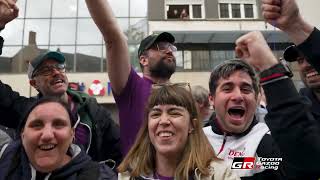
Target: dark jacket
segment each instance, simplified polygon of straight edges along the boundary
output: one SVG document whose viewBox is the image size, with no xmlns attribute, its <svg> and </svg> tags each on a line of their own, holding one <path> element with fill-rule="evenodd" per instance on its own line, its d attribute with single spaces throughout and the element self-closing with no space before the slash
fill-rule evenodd
<svg viewBox="0 0 320 180">
<path fill-rule="evenodd" d="M 267 104 L 268 113 L 265 118 L 266 122 L 270 129 L 273 137 L 281 150 L 283 159 L 288 165 L 285 170 L 287 176 L 291 179 L 318 179 L 320 176 L 320 167 L 318 162 L 320 162 L 320 129 L 317 122 L 311 112 L 311 101 L 305 97 L 299 95 L 293 83 L 290 79 L 283 79 L 263 86 L 266 95 L 268 106 Z"/>
<path fill-rule="evenodd" d="M 310 100 L 312 104 L 311 111 L 312 114 L 316 120 L 319 124 L 320 126 L 320 102 L 310 88 L 301 88 L 299 92 L 300 95 L 305 96 Z"/>
<path fill-rule="evenodd" d="M 267 158 L 281 158 L 281 154 L 279 149 L 275 142 L 270 134 L 265 134 L 261 140 L 256 151 L 256 153 L 258 157 Z M 281 180 L 286 179 L 283 170 L 283 162 L 281 162 L 278 170 L 268 169 L 270 170 L 265 170 L 259 173 L 254 174 L 253 176 L 247 177 L 241 177 L 242 180 L 267 180 L 271 179 L 276 180 Z M 210 120 L 209 120 L 212 131 L 217 134 L 222 135 L 225 133 L 220 129 L 215 116 L 211 116 Z M 240 136 L 242 137 L 247 135 L 252 129 L 252 128 L 258 124 L 258 122 L 254 116 L 254 118 L 252 122 L 247 130 L 240 134 L 227 134 L 227 136 Z"/>
<path fill-rule="evenodd" d="M 104 165 L 92 161 L 90 157 L 76 145 L 72 145 L 69 150 L 69 154 L 73 157 L 67 164 L 60 168 L 55 170 L 50 173 L 44 174 L 37 171 L 31 166 L 20 140 L 16 140 L 4 147 L 2 156 L 0 153 L 0 180 L 32 180 L 41 177 L 40 179 L 44 179 L 45 177 L 49 177 L 49 180 L 76 180 L 80 179 L 85 180 L 94 180 L 105 179 L 116 180 L 117 178 L 114 172 L 109 168 Z M 33 172 L 37 177 L 32 177 Z"/>
<path fill-rule="evenodd" d="M 287 79 L 285 80 L 277 81 L 263 86 L 267 98 L 268 104 L 267 108 L 269 112 L 266 117 L 266 122 L 268 125 L 275 140 L 279 146 L 283 155 L 283 157 L 289 164 L 292 169 L 286 171 L 288 175 L 294 179 L 316 179 L 320 178 L 320 167 L 318 162 L 320 162 L 320 139 L 319 102 L 316 101 L 309 92 L 302 90 L 302 94 L 308 97 L 299 96 L 291 80 Z M 296 47 L 305 55 L 307 61 L 320 73 L 320 31 L 315 27 L 313 31 L 305 41 Z"/>
<path fill-rule="evenodd" d="M 96 161 L 104 161 L 110 159 L 115 160 L 118 164 L 121 160 L 120 141 L 119 126 L 111 119 L 110 112 L 108 111 L 102 106 L 97 103 L 96 99 L 89 96 L 83 93 L 70 90 L 66 91 L 78 108 L 78 114 L 80 117 L 80 122 L 84 124 L 90 124 L 85 127 L 89 128 L 91 134 L 88 141 L 90 142 L 88 154 Z M 10 128 L 14 128 L 16 129 L 19 125 L 20 120 L 24 112 L 37 98 L 41 98 L 41 96 L 28 98 L 26 97 L 20 96 L 18 92 L 13 91 L 10 86 L 5 84 L 0 81 L 0 124 L 1 124 Z"/>
</svg>

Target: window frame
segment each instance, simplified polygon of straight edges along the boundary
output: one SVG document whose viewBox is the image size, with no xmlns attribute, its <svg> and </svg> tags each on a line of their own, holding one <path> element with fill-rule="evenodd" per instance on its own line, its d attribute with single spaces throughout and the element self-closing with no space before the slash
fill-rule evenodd
<svg viewBox="0 0 320 180">
<path fill-rule="evenodd" d="M 238 0 L 219 0 L 218 3 L 219 20 L 220 19 L 257 19 L 258 17 L 257 6 L 257 2 L 254 0 L 246 0 L 242 1 Z M 240 18 L 236 17 L 236 18 L 232 16 L 233 11 L 232 10 L 232 4 L 240 4 Z M 221 17 L 221 13 L 220 4 L 226 4 L 228 5 L 229 17 Z M 253 17 L 245 17 L 245 5 L 252 5 L 252 7 Z"/>
<path fill-rule="evenodd" d="M 172 5 L 187 5 L 189 9 L 189 20 L 205 19 L 205 1 L 203 0 L 165 0 L 164 3 L 164 7 L 165 7 L 164 11 L 165 17 L 166 20 L 170 20 L 172 19 L 168 19 L 167 11 L 169 10 L 169 6 Z M 201 18 L 195 18 L 193 15 L 193 5 L 200 5 L 201 7 Z"/>
</svg>

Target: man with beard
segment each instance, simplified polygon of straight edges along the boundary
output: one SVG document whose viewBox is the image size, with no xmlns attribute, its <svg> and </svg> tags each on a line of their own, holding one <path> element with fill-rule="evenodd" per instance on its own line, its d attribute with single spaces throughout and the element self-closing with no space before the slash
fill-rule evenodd
<svg viewBox="0 0 320 180">
<path fill-rule="evenodd" d="M 175 72 L 176 66 L 176 61 L 173 53 L 177 51 L 177 49 L 173 44 L 175 40 L 173 36 L 170 33 L 164 32 L 163 33 L 150 35 L 141 41 L 138 51 L 138 56 L 140 60 L 140 65 L 143 73 L 143 77 L 141 77 L 134 71 L 132 67 L 130 68 L 130 72 L 127 78 L 127 81 L 123 88 L 117 88 L 113 87 L 114 96 L 119 109 L 121 133 L 121 139 L 123 151 L 123 154 L 126 154 L 134 142 L 143 120 L 144 108 L 150 93 L 152 84 L 157 83 L 164 83 L 168 82 L 171 76 Z M 112 70 L 108 71 L 109 75 L 114 72 Z M 108 62 L 111 63 L 112 59 Z M 111 79 L 111 85 L 113 81 Z"/>
<path fill-rule="evenodd" d="M 102 34 L 106 43 L 107 59 L 107 69 L 111 84 L 114 97 L 119 110 L 120 132 L 122 152 L 125 156 L 134 142 L 143 120 L 144 110 L 145 105 L 150 93 L 152 84 L 157 83 L 163 83 L 168 82 L 171 76 L 175 72 L 176 64 L 176 60 L 174 54 L 178 49 L 173 45 L 175 39 L 170 33 L 164 32 L 160 34 L 154 34 L 147 37 L 141 41 L 138 51 L 139 60 L 143 75 L 141 78 L 132 67 L 131 68 L 127 40 L 116 21 L 108 1 L 102 0 L 86 0 L 89 11 L 92 17 Z"/>
<path fill-rule="evenodd" d="M 177 49 L 173 44 L 175 40 L 173 36 L 169 33 L 165 32 L 151 35 L 141 41 L 138 51 L 138 56 L 140 60 L 140 66 L 144 77 L 140 77 L 131 66 L 129 70 L 126 83 L 120 87 L 118 86 L 115 87 L 114 82 L 111 78 L 114 75 L 111 73 L 116 73 L 120 76 L 126 74 L 123 72 L 119 73 L 116 69 L 108 70 L 115 100 L 119 109 L 120 124 L 121 132 L 120 130 L 123 154 L 127 153 L 134 142 L 143 120 L 144 108 L 150 93 L 152 84 L 157 83 L 164 83 L 168 82 L 171 76 L 175 71 L 176 65 L 176 61 L 173 53 L 177 51 Z M 117 63 L 117 61 L 112 62 L 112 59 L 109 59 L 109 65 L 113 63 Z M 119 66 L 123 66 L 123 64 L 119 64 Z"/>
<path fill-rule="evenodd" d="M 86 94 L 68 89 L 68 80 L 65 69 L 65 57 L 60 52 L 50 51 L 40 55 L 30 62 L 28 69 L 29 84 L 36 89 L 39 93 L 37 97 L 28 97 L 20 96 L 18 92 L 13 91 L 9 85 L 5 84 L 0 81 L 0 107 L 1 111 L 0 115 L 1 119 L 1 124 L 11 128 L 17 128 L 23 114 L 32 103 L 43 97 L 56 97 L 62 100 L 68 104 L 77 122 L 75 122 L 75 143 L 81 145 L 88 154 L 96 161 L 109 161 L 112 159 L 118 163 L 121 161 L 119 128 L 112 119 L 109 112 L 102 106 L 98 104 L 95 98 L 90 97 Z M 54 142 L 48 142 L 53 144 L 52 149 L 57 148 Z M 55 126 L 62 126 L 58 124 Z"/>
<path fill-rule="evenodd" d="M 287 48 L 284 53 L 284 58 L 286 61 L 293 62 L 297 62 L 299 74 L 301 79 L 304 83 L 306 87 L 307 88 L 301 88 L 299 93 L 304 96 L 308 97 L 311 102 L 312 102 L 312 106 L 311 110 L 313 115 L 316 120 L 320 123 L 320 111 L 319 113 L 320 105 L 320 76 L 316 70 L 309 64 L 306 58 L 300 50 L 294 45 L 292 45 Z"/>
</svg>

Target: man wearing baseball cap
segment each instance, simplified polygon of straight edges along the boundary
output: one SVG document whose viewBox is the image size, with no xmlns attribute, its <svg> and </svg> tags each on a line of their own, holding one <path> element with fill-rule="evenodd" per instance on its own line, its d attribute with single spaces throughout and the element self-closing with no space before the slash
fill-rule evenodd
<svg viewBox="0 0 320 180">
<path fill-rule="evenodd" d="M 178 49 L 173 45 L 175 38 L 169 32 L 162 32 L 164 33 L 150 35 L 141 41 L 138 51 L 138 55 L 141 69 L 142 69 L 143 77 L 141 77 L 136 73 L 132 67 L 128 70 L 129 74 L 127 74 L 127 82 L 121 86 L 116 87 L 112 84 L 115 100 L 118 106 L 119 110 L 121 133 L 122 151 L 126 154 L 135 140 L 136 135 L 139 130 L 142 123 L 144 112 L 144 108 L 150 93 L 152 84 L 157 83 L 163 83 L 168 82 L 171 76 L 175 72 L 176 66 L 176 59 L 174 54 Z M 118 73 L 110 70 L 108 72 L 110 77 L 113 77 L 112 73 Z M 112 63 L 110 58 L 109 64 Z"/>
<path fill-rule="evenodd" d="M 116 21 L 111 8 L 107 1 L 101 0 L 95 1 L 86 1 L 88 8 L 93 19 L 100 31 L 101 31 L 106 43 L 107 56 L 107 69 L 112 87 L 114 97 L 119 110 L 120 127 L 121 129 L 120 133 L 122 149 L 122 153 L 125 155 L 128 151 L 135 140 L 138 131 L 142 123 L 145 105 L 150 93 L 152 83 L 162 83 L 167 82 L 175 71 L 176 67 L 176 59 L 174 55 L 177 49 L 173 44 L 175 39 L 170 33 L 166 32 L 150 35 L 141 41 L 138 51 L 139 62 L 143 73 L 143 77 L 140 77 L 135 70 L 131 67 L 127 42 L 127 40 Z"/>
<path fill-rule="evenodd" d="M 38 56 L 30 62 L 28 69 L 28 74 L 30 85 L 36 89 L 39 93 L 37 97 L 32 97 L 28 98 L 19 95 L 19 93 L 12 90 L 10 86 L 5 84 L 0 81 L 0 108 L 5 111 L 0 113 L 1 119 L 0 123 L 11 128 L 17 128 L 22 115 L 33 102 L 43 97 L 48 96 L 59 98 L 68 103 L 70 109 L 77 120 L 75 127 L 75 143 L 80 144 L 92 158 L 94 161 L 105 161 L 111 159 L 118 163 L 121 161 L 119 128 L 112 119 L 109 112 L 102 106 L 98 104 L 95 98 L 90 97 L 86 94 L 68 89 L 68 79 L 66 75 L 65 64 L 66 58 L 59 52 L 53 51 L 49 51 Z"/>
<path fill-rule="evenodd" d="M 301 88 L 299 93 L 304 96 L 308 97 L 311 100 L 312 104 L 311 110 L 313 115 L 318 122 L 319 124 L 320 122 L 320 110 L 319 112 L 320 106 L 320 76 L 318 72 L 309 64 L 306 58 L 300 50 L 294 45 L 287 47 L 285 51 L 284 52 L 283 56 L 286 61 L 293 62 L 297 62 L 299 74 L 301 79 L 304 83 L 306 87 L 305 88 Z"/>
</svg>

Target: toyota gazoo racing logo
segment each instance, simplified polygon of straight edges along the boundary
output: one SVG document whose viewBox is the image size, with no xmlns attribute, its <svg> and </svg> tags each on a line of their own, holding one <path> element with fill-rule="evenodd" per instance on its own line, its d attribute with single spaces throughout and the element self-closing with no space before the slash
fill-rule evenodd
<svg viewBox="0 0 320 180">
<path fill-rule="evenodd" d="M 234 157 L 232 164 L 231 169 L 269 169 L 278 170 L 280 163 L 281 161 L 282 163 L 282 158 L 267 158 L 257 157 L 259 158 L 251 157 Z"/>
</svg>

